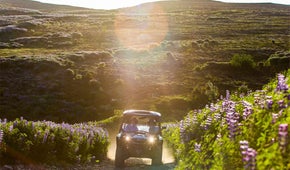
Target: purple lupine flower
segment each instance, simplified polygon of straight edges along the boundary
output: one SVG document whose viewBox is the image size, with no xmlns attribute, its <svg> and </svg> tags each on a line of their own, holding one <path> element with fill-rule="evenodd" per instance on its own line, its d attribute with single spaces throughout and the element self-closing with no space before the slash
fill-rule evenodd
<svg viewBox="0 0 290 170">
<path fill-rule="evenodd" d="M 0 143 L 1 145 L 4 135 L 3 130 L 0 130 Z"/>
<path fill-rule="evenodd" d="M 242 141 L 238 142 L 240 143 L 240 149 L 243 159 L 243 161 L 245 165 L 245 169 L 249 169 L 252 170 L 256 169 L 256 157 L 257 153 L 254 149 L 249 147 L 249 145 L 248 141 L 244 140 L 246 141 Z"/>
<path fill-rule="evenodd" d="M 44 134 L 43 140 L 42 143 L 46 143 L 49 133 L 47 130 Z"/>
<path fill-rule="evenodd" d="M 217 108 L 212 102 L 210 105 L 210 110 L 211 112 L 215 112 L 217 109 Z"/>
<path fill-rule="evenodd" d="M 252 105 L 249 103 L 245 101 L 242 102 L 245 108 L 243 110 L 243 118 L 244 120 L 250 115 L 253 113 Z"/>
<path fill-rule="evenodd" d="M 185 118 L 185 124 L 190 124 L 191 123 L 191 119 L 189 113 Z"/>
<path fill-rule="evenodd" d="M 257 106 L 260 100 L 260 95 L 257 93 L 255 93 L 254 96 L 254 102 Z"/>
<path fill-rule="evenodd" d="M 273 102 L 272 97 L 273 96 L 266 96 L 266 100 L 267 106 L 268 109 L 272 109 Z"/>
<path fill-rule="evenodd" d="M 246 164 L 246 168 L 248 168 L 252 170 L 255 170 L 256 168 L 256 158 L 257 154 L 256 150 L 253 149 L 253 148 L 249 148 L 247 149 L 247 153 L 246 157 L 248 157 L 248 160 Z"/>
<path fill-rule="evenodd" d="M 288 124 L 280 124 L 279 127 L 279 133 L 278 131 L 279 137 L 279 141 L 280 149 L 284 152 L 285 152 L 288 141 L 287 142 L 288 134 Z"/>
<path fill-rule="evenodd" d="M 278 74 L 277 79 L 278 77 L 278 83 L 277 84 L 276 91 L 287 92 L 288 88 L 288 86 L 286 82 L 285 76 L 282 74 Z"/>
<path fill-rule="evenodd" d="M 222 137 L 221 133 L 218 133 L 216 136 L 216 141 L 217 141 L 219 145 L 223 145 L 223 141 L 222 140 L 221 141 Z"/>
<path fill-rule="evenodd" d="M 243 110 L 243 119 L 247 119 L 249 115 L 250 115 L 254 112 L 253 111 L 251 107 L 245 107 Z"/>
<path fill-rule="evenodd" d="M 19 122 L 15 121 L 13 123 L 13 127 L 17 127 L 18 123 Z"/>
<path fill-rule="evenodd" d="M 215 113 L 214 116 L 215 120 L 217 121 L 221 119 L 221 113 Z"/>
<path fill-rule="evenodd" d="M 10 125 L 9 130 L 9 132 L 12 132 L 13 128 L 14 128 L 13 125 Z"/>
<path fill-rule="evenodd" d="M 226 90 L 226 100 L 230 100 L 230 91 L 228 90 Z"/>
<path fill-rule="evenodd" d="M 233 101 L 228 100 L 224 100 L 222 104 L 222 112 L 223 110 L 226 114 L 226 123 L 228 124 L 228 128 L 230 133 L 229 132 L 229 136 L 232 140 L 235 137 L 238 131 L 239 123 L 238 121 L 240 117 L 238 113 L 235 111 L 236 103 Z"/>
<path fill-rule="evenodd" d="M 258 91 L 255 92 L 258 92 L 254 94 L 254 101 L 255 105 L 256 105 L 263 109 L 265 108 L 265 100 L 264 100 L 266 97 L 266 92 L 262 90 Z"/>
<path fill-rule="evenodd" d="M 205 130 L 207 130 L 211 124 L 212 123 L 212 119 L 209 115 L 205 121 L 205 125 L 204 126 Z"/>
<path fill-rule="evenodd" d="M 273 124 L 276 123 L 277 119 L 279 118 L 279 114 L 272 113 L 272 122 Z"/>
<path fill-rule="evenodd" d="M 194 144 L 195 148 L 195 150 L 194 148 L 195 152 L 201 152 L 201 144 L 196 143 Z"/>
<path fill-rule="evenodd" d="M 237 120 L 231 119 L 230 119 L 228 123 L 229 135 L 229 137 L 233 139 L 235 136 L 237 132 L 237 128 L 238 124 L 237 126 Z"/>
<path fill-rule="evenodd" d="M 180 138 L 182 143 L 184 143 L 185 133 L 184 121 L 182 120 L 181 120 L 179 125 L 180 133 Z"/>
<path fill-rule="evenodd" d="M 284 100 L 280 100 L 277 102 L 279 106 L 279 108 L 286 108 L 286 106 L 284 102 Z"/>
<path fill-rule="evenodd" d="M 238 122 L 239 118 L 239 114 L 235 112 L 229 111 L 228 113 L 227 111 L 226 120 L 228 127 L 229 132 L 229 136 L 232 140 L 235 137 L 238 132 L 239 124 Z"/>
<path fill-rule="evenodd" d="M 249 146 L 248 141 L 245 140 L 243 141 L 238 142 L 240 143 L 240 148 L 241 152 L 244 151 L 246 151 L 247 150 Z"/>
</svg>

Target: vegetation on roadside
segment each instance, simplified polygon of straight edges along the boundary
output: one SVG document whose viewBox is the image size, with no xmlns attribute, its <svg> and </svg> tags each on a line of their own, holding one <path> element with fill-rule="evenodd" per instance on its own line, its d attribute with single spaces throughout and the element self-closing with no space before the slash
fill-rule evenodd
<svg viewBox="0 0 290 170">
<path fill-rule="evenodd" d="M 96 10 L 45 4 L 28 0 L 1 0 L 0 14 L 2 18 L 0 22 L 0 107 L 1 117 L 10 120 L 23 116 L 26 120 L 50 120 L 59 123 L 63 121 L 71 123 L 94 120 L 98 121 L 113 116 L 115 110 L 122 110 L 130 108 L 158 110 L 169 120 L 181 119 L 188 110 L 201 108 L 209 101 L 216 101 L 218 96 L 228 90 L 236 90 L 242 86 L 251 89 L 258 89 L 278 72 L 289 68 L 289 28 L 287 24 L 289 19 L 289 14 L 287 6 L 271 4 L 231 4 L 212 1 L 171 1 L 150 3 L 130 8 L 114 10 Z"/>
<path fill-rule="evenodd" d="M 167 124 L 167 128 L 164 132 L 164 138 L 174 149 L 175 156 L 178 161 L 177 169 L 268 169 L 290 169 L 290 130 L 289 126 L 290 122 L 290 92 L 289 88 L 290 84 L 290 69 L 282 74 L 278 74 L 276 79 L 265 85 L 262 90 L 246 93 L 233 93 L 230 95 L 229 90 L 226 96 L 221 98 L 218 102 L 208 105 L 202 109 L 189 112 L 184 119 L 177 123 Z"/>
<path fill-rule="evenodd" d="M 71 164 L 96 163 L 103 160 L 106 156 L 108 149 L 109 143 L 107 131 L 100 127 L 92 123 L 84 123 L 74 124 L 60 123 L 60 124 L 49 121 L 28 121 L 22 118 L 12 121 L 2 120 L 0 119 L 0 165 L 11 164 L 32 164 L 36 165 L 38 164 L 59 165 L 63 166 Z"/>
</svg>

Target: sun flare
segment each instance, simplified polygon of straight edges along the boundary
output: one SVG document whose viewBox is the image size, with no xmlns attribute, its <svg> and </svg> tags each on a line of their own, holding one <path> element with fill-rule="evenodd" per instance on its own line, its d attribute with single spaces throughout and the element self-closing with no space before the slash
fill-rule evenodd
<svg viewBox="0 0 290 170">
<path fill-rule="evenodd" d="M 149 5 L 144 11 L 143 7 L 142 11 L 138 11 L 138 9 L 122 11 L 120 13 L 115 19 L 115 29 L 114 29 L 119 41 L 122 46 L 127 47 L 134 45 L 143 45 L 147 46 L 151 43 L 159 43 L 163 41 L 168 31 L 168 20 L 163 10 L 160 6 L 156 5 Z M 137 15 L 138 20 L 134 19 Z"/>
</svg>

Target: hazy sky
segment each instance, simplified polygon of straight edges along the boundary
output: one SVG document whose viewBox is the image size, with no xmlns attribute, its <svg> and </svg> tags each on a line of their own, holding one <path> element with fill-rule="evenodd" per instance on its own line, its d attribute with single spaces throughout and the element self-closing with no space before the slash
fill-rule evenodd
<svg viewBox="0 0 290 170">
<path fill-rule="evenodd" d="M 143 3 L 157 1 L 159 0 L 35 0 L 38 1 L 48 3 L 56 4 L 60 4 L 76 6 L 89 8 L 100 9 L 113 9 L 125 7 L 134 6 Z M 250 3 L 259 2 L 269 2 L 281 4 L 285 4 L 290 5 L 290 0 L 220 0 L 218 1 L 229 2 L 240 2 L 244 3 L 246 2 Z"/>
</svg>

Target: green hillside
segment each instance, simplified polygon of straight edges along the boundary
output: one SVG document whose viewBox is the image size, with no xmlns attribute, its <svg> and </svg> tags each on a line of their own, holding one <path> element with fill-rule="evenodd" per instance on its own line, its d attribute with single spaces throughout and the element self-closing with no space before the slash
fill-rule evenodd
<svg viewBox="0 0 290 170">
<path fill-rule="evenodd" d="M 279 72 L 289 68 L 289 27 L 288 20 L 290 16 L 288 6 L 272 4 L 230 4 L 211 1 L 165 1 L 146 4 L 130 8 L 115 10 L 97 10 L 45 4 L 27 0 L 1 0 L 0 9 L 0 106 L 1 118 L 12 120 L 21 116 L 29 120 L 50 120 L 58 122 L 66 121 L 72 123 L 93 120 L 100 120 L 112 116 L 115 110 L 122 110 L 130 108 L 155 110 L 161 112 L 169 120 L 181 119 L 189 110 L 201 108 L 210 101 L 216 101 L 221 94 L 225 94 L 226 90 L 254 90 L 260 88 Z"/>
</svg>

